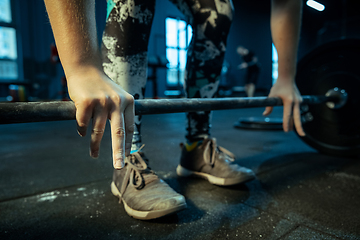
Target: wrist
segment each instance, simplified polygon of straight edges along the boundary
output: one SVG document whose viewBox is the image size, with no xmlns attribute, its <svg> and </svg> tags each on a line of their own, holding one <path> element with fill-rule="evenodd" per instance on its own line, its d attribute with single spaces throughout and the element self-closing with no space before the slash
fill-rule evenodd
<svg viewBox="0 0 360 240">
<path fill-rule="evenodd" d="M 90 49 L 82 51 L 71 51 L 71 47 L 70 49 L 66 49 L 66 51 L 59 52 L 60 54 L 59 53 L 60 60 L 67 78 L 78 73 L 79 71 L 86 72 L 86 70 L 95 70 L 102 71 L 102 63 L 101 59 L 100 54 L 97 49 Z"/>
<path fill-rule="evenodd" d="M 92 76 L 101 75 L 105 74 L 103 70 L 101 65 L 97 64 L 83 63 L 81 64 L 74 64 L 67 68 L 65 69 L 64 67 L 65 74 L 68 82 L 71 81 L 79 76 L 83 77 L 88 76 Z"/>
<path fill-rule="evenodd" d="M 294 83 L 295 81 L 296 70 L 293 68 L 291 69 L 279 69 L 278 74 L 278 81 L 283 82 L 285 82 Z"/>
<path fill-rule="evenodd" d="M 295 76 L 292 74 L 279 74 L 276 82 L 282 85 L 295 84 Z"/>
</svg>

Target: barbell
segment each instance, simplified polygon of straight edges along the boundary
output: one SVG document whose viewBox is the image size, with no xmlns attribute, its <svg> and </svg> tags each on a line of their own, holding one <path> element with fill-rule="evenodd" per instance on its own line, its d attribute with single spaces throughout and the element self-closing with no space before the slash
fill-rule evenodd
<svg viewBox="0 0 360 240">
<path fill-rule="evenodd" d="M 305 142 L 322 153 L 345 156 L 360 156 L 360 102 L 359 98 L 360 88 L 360 70 L 357 59 L 360 54 L 360 40 L 351 40 L 347 39 L 325 44 L 306 55 L 298 64 L 298 73 L 296 77 L 296 83 L 303 96 L 303 102 L 301 106 L 301 118 L 306 136 L 301 138 Z M 189 99 L 155 99 L 135 100 L 135 115 L 141 115 L 219 110 L 274 106 L 281 106 L 282 102 L 280 98 L 255 97 L 251 98 L 226 98 L 204 99 L 195 98 Z M 67 120 L 75 119 L 76 109 L 73 102 L 52 101 L 54 102 L 36 102 L 0 103 L 0 124 Z"/>
<path fill-rule="evenodd" d="M 209 99 L 197 98 L 187 99 L 189 98 L 173 99 L 153 99 L 135 100 L 135 115 L 163 114 L 170 113 L 189 112 L 206 111 L 232 109 L 249 108 L 271 106 L 282 106 L 281 98 L 255 97 L 251 98 L 215 98 Z M 76 116 L 76 109 L 73 101 L 52 101 L 50 102 L 26 102 L 0 103 L 0 124 L 35 122 L 67 120 L 73 120 Z M 343 92 L 337 89 L 331 89 L 327 95 L 321 96 L 303 96 L 303 103 L 310 104 L 328 103 L 330 107 L 342 107 L 338 104 L 346 104 L 347 93 L 343 90 Z"/>
</svg>

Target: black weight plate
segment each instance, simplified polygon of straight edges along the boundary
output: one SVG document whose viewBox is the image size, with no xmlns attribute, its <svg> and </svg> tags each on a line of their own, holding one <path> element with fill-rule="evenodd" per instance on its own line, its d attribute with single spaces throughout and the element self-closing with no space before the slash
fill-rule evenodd
<svg viewBox="0 0 360 240">
<path fill-rule="evenodd" d="M 348 93 L 348 101 L 341 109 L 331 109 L 324 104 L 308 105 L 302 113 L 303 119 L 309 119 L 302 124 L 306 135 L 300 139 L 319 151 L 327 154 L 345 156 L 355 156 L 360 155 L 360 67 L 359 63 L 360 53 L 360 39 L 345 39 L 325 44 L 312 51 L 299 61 L 298 66 L 296 80 L 297 85 L 302 95 L 325 95 L 327 91 L 336 87 L 343 89 Z"/>
</svg>

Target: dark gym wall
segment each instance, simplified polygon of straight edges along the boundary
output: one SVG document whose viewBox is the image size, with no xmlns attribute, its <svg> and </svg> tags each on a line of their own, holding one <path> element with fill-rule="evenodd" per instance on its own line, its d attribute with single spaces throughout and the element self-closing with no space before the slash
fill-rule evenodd
<svg viewBox="0 0 360 240">
<path fill-rule="evenodd" d="M 35 96 L 40 99 L 60 99 L 61 83 L 61 77 L 64 75 L 60 64 L 54 64 L 50 63 L 50 45 L 55 42 L 53 36 L 50 24 L 46 12 L 45 6 L 43 0 L 30 0 L 26 1 L 14 0 L 18 5 L 16 12 L 19 16 L 19 22 L 16 23 L 16 27 L 20 31 L 22 55 L 23 59 L 24 77 L 25 80 L 30 82 L 30 96 Z M 106 2 L 103 4 L 97 4 L 97 14 L 105 20 L 106 12 Z M 104 22 L 101 26 L 101 21 L 98 21 L 101 28 L 103 28 Z M 102 11 L 105 13 L 101 15 Z"/>
<path fill-rule="evenodd" d="M 360 20 L 360 9 L 358 0 L 341 0 L 337 1 L 331 0 L 320 0 L 318 1 L 325 5 L 325 10 L 321 12 L 307 6 L 306 5 L 306 1 L 304 0 L 304 4 L 302 24 L 302 29 L 299 50 L 299 60 L 307 53 L 316 47 L 327 42 L 347 38 L 360 38 L 360 30 L 359 26 Z"/>
<path fill-rule="evenodd" d="M 54 41 L 49 21 L 47 17 L 45 7 L 42 0 L 29 0 L 27 1 L 21 1 L 21 5 L 20 9 L 22 44 L 24 64 L 24 78 L 35 84 L 32 93 L 42 99 L 60 99 L 61 79 L 63 75 L 62 67 L 58 64 L 53 66 L 49 61 L 50 55 L 50 46 Z M 242 71 L 236 69 L 236 66 L 240 63 L 240 59 L 235 51 L 237 45 L 242 44 L 254 50 L 258 55 L 263 66 L 263 70 L 260 78 L 259 85 L 269 88 L 271 81 L 271 45 L 269 25 L 269 4 L 266 2 L 259 11 L 256 3 L 247 3 L 251 1 L 234 1 L 236 12 L 233 24 L 228 41 L 228 51 L 226 55 L 226 60 L 231 64 L 230 77 L 231 84 L 242 86 L 243 84 Z M 156 11 L 149 44 L 149 55 L 165 55 L 165 18 L 169 16 L 183 18 L 182 14 L 178 11 L 176 7 L 167 0 L 157 0 Z M 105 25 L 106 9 L 106 0 L 101 1 L 96 1 L 96 12 L 99 42 Z M 166 89 L 166 70 L 158 70 L 158 92 L 160 97 L 163 97 Z M 147 92 L 148 97 L 152 97 L 152 83 L 148 81 Z"/>
<path fill-rule="evenodd" d="M 50 46 L 54 41 L 49 21 L 47 17 L 43 0 L 30 0 L 26 1 L 12 0 L 20 5 L 16 12 L 20 15 L 20 21 L 17 26 L 21 33 L 24 71 L 24 78 L 32 83 L 33 89 L 32 94 L 42 99 L 60 99 L 61 83 L 60 79 L 64 75 L 60 64 L 53 65 L 49 62 L 50 54 Z M 241 44 L 255 51 L 262 65 L 262 70 L 259 81 L 259 88 L 269 89 L 271 85 L 271 46 L 270 21 L 270 1 L 255 0 L 251 1 L 234 1 L 235 14 L 228 41 L 228 50 L 224 59 L 231 64 L 227 84 L 234 86 L 244 86 L 244 72 L 236 68 L 241 61 L 236 52 L 236 47 Z M 360 12 L 355 0 L 348 0 L 336 1 L 337 5 L 331 0 L 322 0 L 326 7 L 325 12 L 319 12 L 306 6 L 304 1 L 304 6 L 302 30 L 299 49 L 299 57 L 323 42 L 338 38 L 359 36 L 359 30 L 358 25 Z M 167 0 L 157 0 L 156 11 L 149 44 L 149 55 L 165 55 L 165 18 L 169 16 L 183 18 L 182 14 Z M 106 0 L 97 0 L 96 5 L 99 44 L 101 39 L 101 35 L 105 25 L 106 9 Z M 166 70 L 158 70 L 158 92 L 160 97 L 164 97 L 164 90 L 166 90 Z M 152 85 L 149 81 L 146 97 L 152 97 Z M 323 33 L 318 36 L 318 32 Z"/>
<path fill-rule="evenodd" d="M 55 43 L 43 0 L 28 0 L 26 1 L 14 0 L 18 2 L 20 7 L 17 10 L 20 17 L 20 24 L 17 24 L 18 28 L 21 32 L 21 42 L 23 55 L 24 75 L 24 79 L 31 83 L 30 92 L 32 96 L 36 96 L 40 99 L 61 99 L 61 79 L 64 75 L 62 68 L 60 64 L 54 64 L 50 63 L 50 45 Z M 103 29 L 105 24 L 106 10 L 106 0 L 102 1 L 97 1 L 96 10 L 97 20 L 99 28 Z M 101 29 L 98 33 L 99 40 L 101 38 Z"/>
<path fill-rule="evenodd" d="M 246 71 L 237 69 L 237 66 L 241 63 L 241 59 L 236 52 L 237 46 L 241 45 L 253 51 L 257 56 L 261 65 L 261 71 L 257 85 L 258 89 L 263 89 L 267 90 L 271 88 L 272 80 L 271 76 L 272 70 L 272 43 L 270 29 L 270 1 L 256 0 L 251 1 L 233 1 L 235 10 L 235 13 L 233 22 L 228 39 L 227 53 L 226 54 L 225 60 L 230 63 L 230 67 L 229 82 L 234 86 L 244 86 L 245 82 L 244 76 Z"/>
<path fill-rule="evenodd" d="M 244 86 L 244 71 L 236 69 L 238 64 L 242 63 L 236 51 L 236 47 L 241 44 L 255 51 L 263 67 L 259 81 L 260 88 L 270 89 L 271 85 L 271 51 L 270 18 L 270 1 L 255 0 L 253 1 L 233 1 L 236 10 L 233 22 L 228 39 L 228 45 L 225 60 L 230 63 L 230 70 L 228 77 L 227 84 L 234 86 Z M 149 43 L 149 55 L 153 54 L 158 55 L 165 55 L 165 17 L 172 17 L 184 19 L 182 14 L 170 1 L 164 0 L 157 0 L 156 11 Z M 158 88 L 159 94 L 163 93 L 166 88 L 166 71 L 159 70 Z M 146 93 L 151 93 L 148 88 Z M 151 88 L 151 83 L 147 86 Z"/>
<path fill-rule="evenodd" d="M 156 3 L 155 14 L 152 27 L 148 48 L 148 52 L 149 56 L 153 55 L 160 56 L 166 56 L 165 30 L 165 19 L 168 17 L 180 18 L 185 20 L 182 14 L 170 1 L 166 0 L 157 0 Z M 157 89 L 159 97 L 165 97 L 164 92 L 167 88 L 166 83 L 166 69 L 158 69 L 157 76 L 158 76 L 157 83 Z M 148 81 L 147 84 L 145 97 L 153 97 L 152 90 L 152 82 Z M 150 70 L 148 75 L 152 74 Z"/>
<path fill-rule="evenodd" d="M 230 68 L 226 84 L 233 86 L 244 86 L 244 70 L 238 70 L 237 67 L 241 60 L 236 51 L 237 45 L 243 45 L 254 51 L 257 55 L 262 66 L 262 70 L 258 82 L 258 89 L 265 93 L 271 88 L 272 82 L 272 42 L 270 28 L 270 13 L 271 1 L 255 0 L 249 1 L 233 0 L 235 11 L 234 18 L 228 39 L 227 50 L 225 60 L 230 63 Z M 338 1 L 330 0 L 318 0 L 325 5 L 325 11 L 320 12 L 311 8 L 306 5 L 307 0 L 303 0 L 303 12 L 298 57 L 299 60 L 307 53 L 316 47 L 326 42 L 343 38 L 360 38 L 360 28 L 358 27 L 360 20 L 360 9 L 358 5 L 358 0 L 342 0 Z M 157 0 L 156 11 L 149 46 L 149 54 L 161 55 L 165 55 L 165 18 L 169 16 L 183 18 L 182 14 L 168 0 Z M 160 70 L 158 82 L 158 90 L 161 95 L 166 88 L 166 71 Z M 148 89 L 147 92 L 151 98 L 151 91 Z M 148 87 L 151 88 L 151 83 L 148 83 Z"/>
<path fill-rule="evenodd" d="M 58 65 L 54 65 L 50 63 L 50 44 L 54 43 L 53 35 L 52 34 L 49 21 L 47 17 L 44 4 L 42 0 L 31 0 L 29 1 L 21 1 L 19 12 L 21 21 L 19 25 L 21 32 L 21 40 L 23 56 L 24 79 L 30 82 L 31 96 L 35 96 L 41 99 L 55 99 L 61 97 L 57 94 L 60 90 L 60 80 L 62 72 L 62 68 Z"/>
</svg>

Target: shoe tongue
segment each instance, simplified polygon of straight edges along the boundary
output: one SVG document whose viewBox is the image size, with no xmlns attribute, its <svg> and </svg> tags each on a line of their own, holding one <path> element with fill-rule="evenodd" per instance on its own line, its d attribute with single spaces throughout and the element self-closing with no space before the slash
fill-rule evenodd
<svg viewBox="0 0 360 240">
<path fill-rule="evenodd" d="M 138 159 L 135 155 L 137 153 L 139 154 L 141 159 L 145 162 L 146 165 L 148 165 L 148 161 L 144 155 L 143 153 L 138 150 L 133 150 L 132 149 L 131 154 L 135 154 L 130 158 L 131 163 L 140 168 L 143 168 L 143 166 L 141 162 L 139 161 L 142 161 Z M 148 166 L 147 167 L 148 169 Z"/>
<path fill-rule="evenodd" d="M 145 184 L 146 185 L 158 179 L 158 176 L 153 172 L 149 166 L 149 161 L 143 153 L 139 150 L 135 150 L 131 151 L 131 154 L 134 154 L 131 159 L 131 163 L 135 165 L 137 167 L 141 169 L 144 167 L 141 161 L 142 160 L 146 165 L 146 170 L 144 170 L 141 174 L 144 180 Z M 138 157 L 135 156 L 135 154 L 139 154 L 141 159 L 141 160 L 139 160 Z"/>
<path fill-rule="evenodd" d="M 143 167 L 139 160 L 134 156 L 131 158 L 131 163 L 137 167 L 139 168 L 143 168 Z"/>
</svg>

